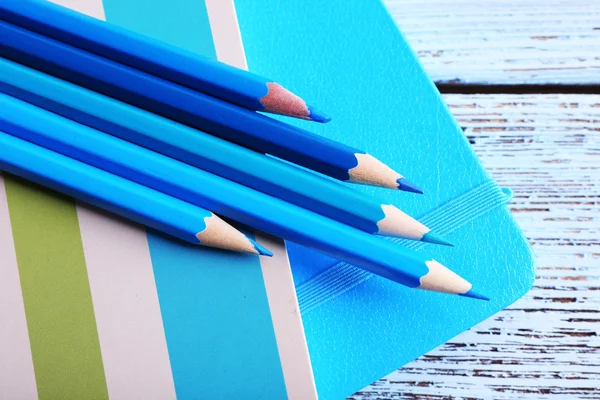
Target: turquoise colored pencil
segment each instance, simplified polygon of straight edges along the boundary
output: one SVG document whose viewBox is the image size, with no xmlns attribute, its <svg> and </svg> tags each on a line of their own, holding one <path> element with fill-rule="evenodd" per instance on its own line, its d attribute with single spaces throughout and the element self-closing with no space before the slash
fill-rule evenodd
<svg viewBox="0 0 600 400">
<path fill-rule="evenodd" d="M 269 251 L 244 235 L 211 212 L 101 170 L 0 131 L 0 169 L 46 187 L 50 188 L 139 223 L 176 237 L 189 243 L 255 254 L 272 255 Z"/>
<path fill-rule="evenodd" d="M 351 189 L 296 167 L 162 117 L 5 59 L 0 58 L 0 91 L 29 102 L 73 120 L 137 144 L 279 198 L 370 233 L 448 245 L 448 241 L 392 205 L 377 203 Z"/>
<path fill-rule="evenodd" d="M 0 20 L 0 56 L 7 58 L 155 113 L 257 151 L 275 156 L 339 180 L 422 193 L 421 190 L 401 175 L 374 157 L 362 151 L 218 99 L 107 59 Z"/>
<path fill-rule="evenodd" d="M 52 150 L 196 205 L 213 210 L 218 214 L 282 238 L 301 244 L 409 287 L 461 295 L 481 299 L 486 298 L 473 290 L 471 284 L 438 262 L 423 254 L 397 245 L 383 239 L 218 176 L 85 126 L 2 93 L 0 97 L 0 129 L 26 140 L 48 148 Z"/>
<path fill-rule="evenodd" d="M 328 122 L 330 118 L 276 82 L 150 38 L 74 11 L 48 1 L 24 0 L 3 0 L 0 4 L 0 18 L 6 21 L 126 65 L 254 111 L 264 111 L 319 122 Z"/>
</svg>

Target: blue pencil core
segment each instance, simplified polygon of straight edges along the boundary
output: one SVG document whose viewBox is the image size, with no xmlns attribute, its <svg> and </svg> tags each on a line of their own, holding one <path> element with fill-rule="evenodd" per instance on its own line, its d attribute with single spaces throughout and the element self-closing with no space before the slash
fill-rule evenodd
<svg viewBox="0 0 600 400">
<path fill-rule="evenodd" d="M 430 231 L 423 235 L 421 239 L 421 241 L 429 243 L 437 244 L 454 247 L 454 244 L 453 244 L 447 240 L 442 236 Z"/>
<path fill-rule="evenodd" d="M 405 178 L 401 178 L 397 180 L 399 190 L 401 190 L 414 193 L 423 194 L 423 190 Z"/>
<path fill-rule="evenodd" d="M 326 123 L 330 121 L 331 121 L 331 117 L 330 117 L 317 109 L 311 106 L 308 106 L 309 114 L 309 118 L 313 121 L 322 123 Z"/>
<path fill-rule="evenodd" d="M 478 299 L 487 301 L 491 300 L 489 298 L 485 296 L 480 294 L 473 290 L 471 290 L 466 293 L 462 294 L 460 294 L 460 296 Z"/>
<path fill-rule="evenodd" d="M 255 241 L 249 238 L 247 239 L 249 240 L 260 255 L 271 257 L 273 256 L 273 253 L 269 250 Z"/>
</svg>

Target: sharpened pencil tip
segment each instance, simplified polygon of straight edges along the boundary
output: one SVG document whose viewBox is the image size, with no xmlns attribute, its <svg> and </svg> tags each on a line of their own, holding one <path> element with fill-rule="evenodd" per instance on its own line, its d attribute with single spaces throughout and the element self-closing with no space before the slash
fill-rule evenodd
<svg viewBox="0 0 600 400">
<path fill-rule="evenodd" d="M 269 250 L 255 241 L 250 239 L 249 239 L 252 244 L 258 253 L 259 255 L 271 257 L 273 256 L 273 253 Z"/>
<path fill-rule="evenodd" d="M 325 123 L 331 121 L 331 117 L 323 113 L 317 109 L 311 106 L 308 106 L 309 114 L 309 119 L 316 122 Z"/>
<path fill-rule="evenodd" d="M 430 231 L 426 233 L 425 233 L 421 239 L 422 242 L 426 242 L 429 243 L 442 245 L 447 246 L 454 247 L 454 244 L 453 244 L 447 240 L 442 236 Z"/>
<path fill-rule="evenodd" d="M 471 290 L 466 293 L 462 294 L 459 295 L 465 297 L 467 297 L 487 301 L 491 300 L 489 298 L 485 296 L 480 294 L 473 290 Z"/>
<path fill-rule="evenodd" d="M 401 190 L 405 191 L 419 194 L 423 194 L 423 190 L 405 178 L 399 178 L 397 181 L 398 185 L 398 189 Z"/>
</svg>

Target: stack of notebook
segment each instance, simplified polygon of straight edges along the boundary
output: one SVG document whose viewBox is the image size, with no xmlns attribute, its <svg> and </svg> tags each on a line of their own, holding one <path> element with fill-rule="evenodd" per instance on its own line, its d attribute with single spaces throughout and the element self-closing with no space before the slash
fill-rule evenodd
<svg viewBox="0 0 600 400">
<path fill-rule="evenodd" d="M 431 85 L 380 3 L 373 1 L 347 9 L 342 1 L 325 4 L 298 2 L 281 7 L 263 2 L 236 4 L 251 71 L 278 78 L 287 87 L 327 106 L 336 117 L 326 128 L 299 121 L 292 123 L 325 136 L 377 154 L 384 162 L 423 184 L 426 197 L 366 188 L 358 189 L 366 196 L 397 205 L 458 245 L 454 250 L 407 240 L 402 244 L 427 252 L 477 283 L 493 300 L 488 303 L 411 290 L 297 245 L 289 245 L 294 280 L 302 318 L 301 322 L 285 256 L 274 238 L 259 240 L 272 246 L 276 256 L 269 262 L 252 257 L 192 248 L 160 235 L 148 234 L 94 210 L 72 206 L 70 201 L 11 179 L 6 186 L 10 224 L 4 218 L 5 234 L 14 236 L 17 274 L 12 268 L 13 295 L 6 318 L 11 317 L 10 352 L 21 368 L 11 368 L 16 379 L 1 379 L 0 391 L 21 390 L 41 395 L 68 393 L 75 397 L 139 397 L 224 398 L 260 398 L 309 398 L 317 392 L 321 398 L 340 398 L 350 394 L 516 300 L 531 284 L 532 272 L 528 249 L 504 206 L 509 196 L 488 179 Z M 236 25 L 230 2 L 148 3 L 138 9 L 135 1 L 89 2 L 87 11 L 106 20 L 206 55 L 241 63 L 239 43 L 229 29 Z"/>
</svg>

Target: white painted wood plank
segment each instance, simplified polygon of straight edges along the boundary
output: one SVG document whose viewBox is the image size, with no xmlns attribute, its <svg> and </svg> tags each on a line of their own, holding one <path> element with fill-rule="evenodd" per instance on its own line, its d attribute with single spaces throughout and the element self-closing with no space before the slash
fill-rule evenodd
<svg viewBox="0 0 600 400">
<path fill-rule="evenodd" d="M 600 399 L 600 95 L 453 95 L 444 96 L 493 179 L 514 190 L 515 196 L 510 209 L 530 241 L 537 258 L 538 272 L 534 289 L 516 304 L 352 397 L 356 400 L 379 399 L 545 399 L 552 400 L 575 399 Z"/>
<path fill-rule="evenodd" d="M 457 82 L 479 84 L 600 84 L 600 2 L 587 0 L 488 0 L 484 1 L 468 0 L 384 0 L 387 7 L 417 53 L 433 80 L 439 83 Z"/>
</svg>

